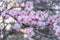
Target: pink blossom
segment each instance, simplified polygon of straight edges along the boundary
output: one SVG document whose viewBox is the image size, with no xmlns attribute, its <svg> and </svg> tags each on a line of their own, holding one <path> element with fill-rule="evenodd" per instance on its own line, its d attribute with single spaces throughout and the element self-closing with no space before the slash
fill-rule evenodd
<svg viewBox="0 0 60 40">
<path fill-rule="evenodd" d="M 33 6 L 33 2 L 27 1 L 26 4 L 25 10 L 30 11 L 34 8 Z"/>
<path fill-rule="evenodd" d="M 30 28 L 25 29 L 27 30 L 27 34 L 29 37 L 33 37 L 35 34 L 33 30 L 34 29 L 30 27 Z"/>
<path fill-rule="evenodd" d="M 53 30 L 57 31 L 55 33 L 58 37 L 60 34 L 60 18 L 58 19 L 56 19 L 54 24 L 52 25 L 54 25 Z"/>
<path fill-rule="evenodd" d="M 15 10 L 10 10 L 9 12 L 10 16 L 11 14 L 14 18 L 18 12 L 19 14 L 19 11 Z"/>
<path fill-rule="evenodd" d="M 56 22 L 54 21 L 60 17 L 58 15 L 54 15 L 49 17 L 47 22 L 50 23 Z"/>
<path fill-rule="evenodd" d="M 13 26 L 12 24 L 12 29 L 17 30 L 15 31 L 20 31 L 22 25 L 17 23 L 16 22 Z"/>
</svg>

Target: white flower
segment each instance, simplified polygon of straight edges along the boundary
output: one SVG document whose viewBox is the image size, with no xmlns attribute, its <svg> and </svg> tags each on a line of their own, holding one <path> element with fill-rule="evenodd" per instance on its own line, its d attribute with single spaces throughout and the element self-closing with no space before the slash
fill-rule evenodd
<svg viewBox="0 0 60 40">
<path fill-rule="evenodd" d="M 23 38 L 27 38 L 28 37 L 27 34 L 22 35 L 25 37 Z"/>
<path fill-rule="evenodd" d="M 0 16 L 0 23 L 3 22 L 3 18 L 4 17 Z"/>
<path fill-rule="evenodd" d="M 3 22 L 10 23 L 9 20 L 10 19 L 6 19 L 7 20 L 3 20 L 5 21 Z"/>
<path fill-rule="evenodd" d="M 9 9 L 13 7 L 14 5 L 14 3 L 10 3 L 7 5 L 7 9 Z"/>
<path fill-rule="evenodd" d="M 8 2 L 15 2 L 15 0 L 5 0 Z"/>
<path fill-rule="evenodd" d="M 5 35 L 1 34 L 1 38 L 5 37 L 3 36 Z"/>
<path fill-rule="evenodd" d="M 10 23 L 14 23 L 15 21 L 11 16 L 9 19 Z"/>
<path fill-rule="evenodd" d="M 0 2 L 0 6 L 2 6 L 2 3 L 4 2 Z"/>
<path fill-rule="evenodd" d="M 0 30 L 3 30 L 4 26 L 4 24 L 2 22 L 0 25 Z"/>
<path fill-rule="evenodd" d="M 5 3 L 1 2 L 0 3 L 0 11 L 3 11 L 5 9 L 6 5 Z"/>
<path fill-rule="evenodd" d="M 11 24 L 8 24 L 5 29 L 8 31 L 11 30 L 11 26 L 12 28 Z"/>
<path fill-rule="evenodd" d="M 4 22 L 9 23 L 14 23 L 15 21 L 12 17 L 8 17 L 10 18 L 4 20 Z"/>
<path fill-rule="evenodd" d="M 8 4 L 7 2 L 7 9 L 9 9 L 13 7 L 15 3 L 15 0 L 7 0 Z"/>
<path fill-rule="evenodd" d="M 21 8 L 13 8 L 14 10 L 18 10 L 19 11 L 23 9 Z"/>
<path fill-rule="evenodd" d="M 21 7 L 24 7 L 25 5 L 25 3 L 21 3 Z"/>
<path fill-rule="evenodd" d="M 11 34 L 10 36 L 9 34 L 8 38 L 12 38 Z"/>
</svg>

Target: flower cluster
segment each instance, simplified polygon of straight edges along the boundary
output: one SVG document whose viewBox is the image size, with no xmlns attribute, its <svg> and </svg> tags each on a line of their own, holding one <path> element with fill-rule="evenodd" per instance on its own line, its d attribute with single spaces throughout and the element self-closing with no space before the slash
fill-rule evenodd
<svg viewBox="0 0 60 40">
<path fill-rule="evenodd" d="M 22 0 L 19 1 L 19 0 L 16 0 L 13 2 L 13 0 L 11 0 L 9 1 L 7 0 L 7 1 L 9 4 L 7 4 L 7 6 L 6 5 L 5 6 L 4 5 L 2 6 L 3 3 L 2 2 L 0 2 L 0 5 L 1 7 L 0 8 L 2 9 L 0 11 L 1 11 L 1 15 L 0 15 L 0 22 L 1 24 L 0 24 L 0 31 L 3 31 L 4 28 L 5 28 L 5 30 L 7 30 L 7 31 L 11 31 L 11 29 L 17 31 L 17 32 L 21 31 L 21 32 L 26 33 L 29 38 L 33 37 L 35 35 L 35 32 L 34 32 L 34 27 L 32 27 L 32 25 L 38 25 L 40 29 L 43 29 L 43 31 L 47 24 L 50 24 L 50 29 L 52 27 L 53 30 L 57 31 L 55 33 L 58 36 L 60 35 L 60 30 L 59 29 L 60 29 L 60 15 L 57 14 L 56 15 L 53 15 L 51 16 L 51 15 L 50 16 L 48 11 L 41 11 L 42 10 L 34 11 L 33 9 L 34 9 L 34 3 L 30 1 L 26 1 L 26 3 L 24 2 L 24 3 L 21 3 L 22 2 Z M 30 25 L 28 27 L 22 28 L 23 25 L 22 24 Z M 1 23 L 4 22 L 5 24 Z M 3 27 L 2 25 L 4 25 Z M 44 2 L 45 0 L 43 1 Z M 48 3 L 48 0 L 47 0 Z M 6 25 L 6 28 L 5 28 Z M 16 2 L 16 1 L 18 1 Z M 20 4 L 22 4 L 20 5 Z M 22 6 L 24 6 L 22 7 Z M 6 7 L 8 7 L 6 8 Z M 11 2 L 10 2 L 11 1 Z M 49 27 L 49 26 L 48 27 Z"/>
</svg>

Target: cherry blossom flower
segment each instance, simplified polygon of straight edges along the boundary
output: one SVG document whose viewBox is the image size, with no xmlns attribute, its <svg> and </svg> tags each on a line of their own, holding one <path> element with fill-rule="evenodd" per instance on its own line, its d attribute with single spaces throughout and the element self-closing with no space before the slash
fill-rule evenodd
<svg viewBox="0 0 60 40">
<path fill-rule="evenodd" d="M 22 25 L 17 23 L 16 22 L 13 26 L 12 24 L 12 29 L 17 30 L 15 31 L 20 31 Z"/>
<path fill-rule="evenodd" d="M 37 25 L 42 29 L 43 29 L 47 26 L 45 26 L 47 23 L 53 25 L 52 28 L 53 26 L 53 30 L 57 31 L 55 33 L 55 35 L 59 36 L 60 34 L 60 26 L 59 28 L 60 24 L 57 23 L 60 23 L 60 15 L 56 15 L 58 14 L 50 16 L 48 12 L 44 11 L 40 11 L 40 10 L 36 12 L 32 9 L 34 9 L 34 5 L 33 2 L 29 1 L 26 1 L 26 2 L 26 6 L 25 4 L 25 3 L 21 3 L 23 1 L 21 0 L 22 1 L 14 0 L 16 1 L 17 1 L 18 5 L 20 2 L 21 4 L 22 8 L 23 7 L 25 6 L 25 9 L 23 10 L 17 10 L 20 8 L 16 8 L 9 10 L 5 9 L 5 6 L 4 5 L 2 6 L 2 2 L 0 2 L 1 3 L 0 6 L 1 6 L 3 7 L 0 7 L 2 12 L 2 10 L 4 10 L 1 14 L 2 17 L 0 19 L 0 23 L 2 22 L 1 19 L 2 21 L 4 17 L 4 22 L 7 23 L 14 23 L 12 24 L 7 25 L 5 29 L 9 31 L 10 30 L 12 29 L 18 31 L 19 32 L 22 26 L 22 23 L 24 24 L 31 25 Z M 35 34 L 36 33 L 32 30 L 34 30 L 33 27 L 29 27 L 24 30 L 28 33 L 25 35 L 29 38 L 33 37 Z M 10 15 L 17 19 L 19 23 L 20 21 L 21 24 L 17 23 L 17 20 L 15 23 L 15 18 L 14 20 L 11 16 L 10 18 Z M 3 30 L 3 27 L 0 28 Z M 9 2 L 10 0 L 6 0 Z M 45 0 L 43 1 L 46 2 Z M 48 2 L 49 0 L 46 1 Z M 9 6 L 8 9 L 10 6 L 9 4 Z M 11 0 L 12 2 L 13 0 Z M 12 6 L 14 6 L 13 4 Z M 11 4 L 13 3 L 14 4 L 13 2 Z M 1 25 L 2 24 L 0 24 L 0 25 Z M 50 27 L 51 27 L 51 26 L 50 25 Z"/>
<path fill-rule="evenodd" d="M 26 4 L 25 10 L 30 11 L 34 8 L 33 6 L 33 2 L 27 1 Z"/>
<path fill-rule="evenodd" d="M 37 11 L 35 17 L 39 19 L 41 21 L 46 20 L 47 19 L 49 14 L 47 13 L 49 12 L 41 11 Z"/>
<path fill-rule="evenodd" d="M 33 37 L 35 34 L 33 30 L 34 30 L 34 29 L 30 27 L 31 28 L 28 28 L 26 29 L 28 37 Z"/>
<path fill-rule="evenodd" d="M 48 23 L 44 22 L 38 22 L 37 25 L 41 28 L 39 29 L 44 29 L 46 24 Z"/>
<path fill-rule="evenodd" d="M 6 4 L 2 2 L 0 2 L 0 11 L 1 11 L 5 10 Z"/>
<path fill-rule="evenodd" d="M 59 16 L 58 15 L 54 15 L 49 17 L 47 22 L 50 23 L 54 23 L 57 18 L 58 20 Z"/>
<path fill-rule="evenodd" d="M 55 35 L 59 36 L 60 34 L 60 18 L 58 19 L 57 19 L 53 25 L 54 25 L 53 29 L 56 31 L 55 34 Z"/>
<path fill-rule="evenodd" d="M 29 24 L 32 24 L 32 21 L 30 16 L 27 20 L 28 25 Z"/>
<path fill-rule="evenodd" d="M 20 12 L 16 10 L 9 10 L 9 14 L 13 16 L 14 18 L 16 14 Z"/>
</svg>

